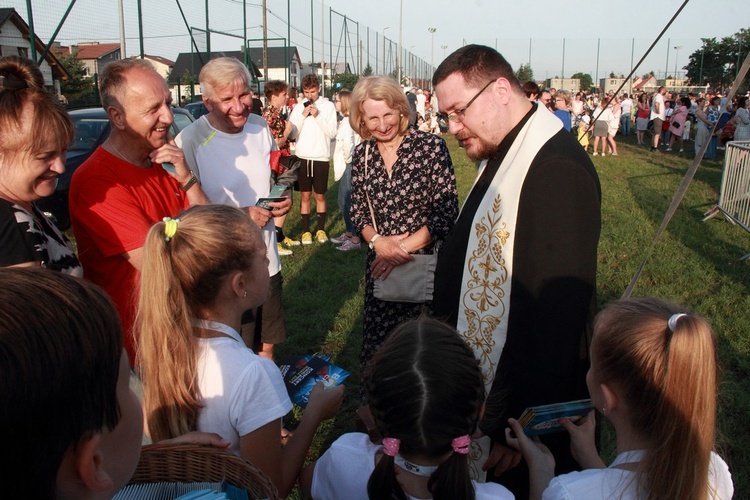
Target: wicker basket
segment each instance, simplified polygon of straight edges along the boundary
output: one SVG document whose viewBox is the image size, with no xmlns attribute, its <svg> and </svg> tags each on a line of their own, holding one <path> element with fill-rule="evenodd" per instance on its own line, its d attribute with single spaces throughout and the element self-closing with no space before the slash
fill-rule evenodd
<svg viewBox="0 0 750 500">
<path fill-rule="evenodd" d="M 225 480 L 234 486 L 246 489 L 252 498 L 268 498 L 274 500 L 280 498 L 276 488 L 265 473 L 248 461 L 227 450 L 201 445 L 175 445 L 153 444 L 142 448 L 139 462 L 129 484 L 144 484 L 160 482 L 220 482 Z"/>
</svg>

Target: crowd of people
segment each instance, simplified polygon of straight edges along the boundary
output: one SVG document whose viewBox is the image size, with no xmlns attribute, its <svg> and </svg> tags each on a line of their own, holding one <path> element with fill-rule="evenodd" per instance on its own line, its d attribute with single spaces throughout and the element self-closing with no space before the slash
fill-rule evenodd
<svg viewBox="0 0 750 500">
<path fill-rule="evenodd" d="M 533 82 L 526 82 L 524 89 L 529 99 L 540 102 L 561 119 L 567 130 L 576 129 L 579 142 L 586 151 L 593 137 L 593 156 L 618 156 L 616 140 L 618 133 L 626 138 L 635 129 L 638 145 L 646 145 L 646 135 L 650 136 L 649 143 L 650 151 L 685 152 L 685 142 L 693 141 L 695 154 L 708 143 L 705 159 L 715 159 L 718 150 L 723 150 L 728 141 L 750 141 L 750 111 L 748 107 L 748 95 L 737 96 L 731 101 L 727 100 L 728 91 L 709 94 L 689 92 L 685 93 L 669 92 L 663 85 L 653 92 L 641 91 L 636 94 L 621 93 L 618 97 L 613 90 L 601 96 L 595 93 L 587 94 L 577 92 L 572 102 L 568 92 L 554 89 L 542 90 Z M 601 153 L 598 147 L 601 139 Z M 673 148 L 679 142 L 679 149 Z"/>
<path fill-rule="evenodd" d="M 507 61 L 493 48 L 468 44 L 447 57 L 433 75 L 434 94 L 403 88 L 389 77 L 369 76 L 327 100 L 314 74 L 304 77 L 298 103 L 284 82 L 267 82 L 265 110 L 258 109 L 245 65 L 225 56 L 206 63 L 199 76 L 207 112 L 174 139 L 167 134 L 173 119 L 169 87 L 145 60 L 111 61 L 99 75 L 100 94 L 111 123 L 111 135 L 74 174 L 69 195 L 76 250 L 33 203 L 52 193 L 75 127 L 33 62 L 16 56 L 0 58 L 0 239 L 0 424 L 9 431 L 0 478 L 9 496 L 96 498 L 114 495 L 132 476 L 144 431 L 153 441 L 198 442 L 225 448 L 257 465 L 285 498 L 296 484 L 310 498 L 582 498 L 598 492 L 623 498 L 732 498 L 729 468 L 714 451 L 717 379 L 715 338 L 707 321 L 673 304 L 652 298 L 616 301 L 595 318 L 597 249 L 601 227 L 601 188 L 592 160 L 576 139 L 593 104 L 594 155 L 600 143 L 617 155 L 616 133 L 623 125 L 622 114 L 641 108 L 613 95 L 594 103 L 579 95 L 521 85 Z M 317 426 L 340 411 L 345 387 L 315 387 L 293 435 L 285 434 L 283 418 L 293 407 L 274 361 L 274 346 L 286 338 L 281 257 L 294 245 L 328 242 L 326 194 L 332 159 L 346 231 L 334 240 L 343 252 L 367 246 L 361 358 L 361 398 L 374 422 L 373 435 L 346 432 L 316 461 L 303 468 Z M 526 438 L 516 420 L 526 407 L 588 398 L 615 426 L 618 457 L 608 468 L 599 456 L 595 442 L 595 413 L 537 441 Z M 480 168 L 460 212 L 452 160 L 446 143 L 435 131 L 450 131 Z M 383 284 L 414 272 L 413 262 L 432 262 L 431 296 L 386 296 Z M 296 188 L 300 193 L 301 237 L 296 241 L 282 229 Z M 696 117 L 714 124 L 730 106 L 718 103 Z M 670 116 L 685 129 L 690 109 L 684 101 Z M 734 118 L 740 137 L 748 103 L 740 98 Z M 649 111 L 667 111 L 665 94 L 659 91 Z M 131 377 L 143 385 L 142 401 L 129 389 Z M 316 230 L 311 229 L 312 201 L 316 210 Z"/>
</svg>

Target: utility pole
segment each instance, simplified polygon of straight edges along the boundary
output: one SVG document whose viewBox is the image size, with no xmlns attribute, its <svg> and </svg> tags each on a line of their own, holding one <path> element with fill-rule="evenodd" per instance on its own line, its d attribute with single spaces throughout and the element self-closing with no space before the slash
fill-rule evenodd
<svg viewBox="0 0 750 500">
<path fill-rule="evenodd" d="M 434 71 L 434 35 L 436 31 L 436 28 L 432 27 L 428 28 L 428 30 L 431 35 L 431 49 L 430 72 L 430 76 Z M 432 86 L 431 79 L 430 77 L 430 87 L 431 92 L 434 90 Z"/>
</svg>

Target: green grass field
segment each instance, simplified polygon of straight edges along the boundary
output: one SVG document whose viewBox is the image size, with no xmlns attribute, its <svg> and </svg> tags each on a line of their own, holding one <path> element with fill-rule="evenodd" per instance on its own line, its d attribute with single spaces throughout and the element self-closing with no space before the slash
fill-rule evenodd
<svg viewBox="0 0 750 500">
<path fill-rule="evenodd" d="M 750 234 L 718 217 L 703 223 L 702 214 L 717 202 L 723 164 L 722 160 L 704 161 L 682 203 L 646 266 L 633 295 L 655 295 L 679 302 L 711 320 L 717 334 L 722 377 L 720 392 L 718 450 L 728 463 L 733 475 L 737 499 L 750 494 L 750 390 L 750 261 L 738 262 L 738 257 L 750 251 Z M 314 459 L 339 435 L 354 429 L 354 413 L 359 403 L 359 356 L 363 294 L 365 250 L 340 253 L 330 244 L 294 248 L 294 255 L 282 258 L 284 281 L 284 303 L 289 339 L 277 348 L 277 359 L 288 354 L 329 354 L 335 363 L 351 371 L 345 403 L 336 419 L 321 429 L 310 453 Z M 603 194 L 603 226 L 599 249 L 598 300 L 601 306 L 621 295 L 640 263 L 692 158 L 693 143 L 686 143 L 686 153 L 651 153 L 645 148 L 636 145 L 633 137 L 618 140 L 619 157 L 593 157 L 601 181 Z M 456 170 L 460 198 L 463 202 L 475 176 L 476 168 L 450 136 L 446 135 Z M 332 184 L 328 194 L 328 236 L 336 236 L 343 231 L 343 223 L 336 204 L 337 184 Z M 299 239 L 298 199 L 285 227 L 286 233 Z M 611 456 L 613 445 L 610 433 L 605 432 L 604 455 Z"/>
</svg>

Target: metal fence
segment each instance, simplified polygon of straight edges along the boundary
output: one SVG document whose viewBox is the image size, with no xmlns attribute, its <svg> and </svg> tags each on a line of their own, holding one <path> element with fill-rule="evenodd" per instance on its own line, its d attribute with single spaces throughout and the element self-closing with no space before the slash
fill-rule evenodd
<svg viewBox="0 0 750 500">
<path fill-rule="evenodd" d="M 178 0 L 151 1 L 135 0 L 4 0 L 2 5 L 14 8 L 32 27 L 33 31 L 45 44 L 53 40 L 67 46 L 89 41 L 125 44 L 125 57 L 144 53 L 175 60 L 178 54 L 205 50 L 214 53 L 240 50 L 244 42 L 259 48 L 262 39 L 280 39 L 299 50 L 305 72 L 322 61 L 335 68 L 348 66 L 352 73 L 362 74 L 368 66 L 374 74 L 395 74 L 400 68 L 403 75 L 423 86 L 428 86 L 433 68 L 449 53 L 458 48 L 458 44 L 448 45 L 442 40 L 449 35 L 425 26 L 405 31 L 400 52 L 396 24 L 391 27 L 369 26 L 356 18 L 357 8 L 354 2 L 343 12 L 335 10 L 319 0 L 302 1 L 266 0 L 265 17 L 261 0 L 211 0 Z M 465 34 L 461 44 L 479 43 L 496 47 L 515 68 L 527 63 L 533 68 L 535 79 L 569 78 L 576 73 L 589 73 L 596 84 L 612 75 L 626 75 L 652 42 L 651 38 L 610 39 L 600 38 L 564 38 L 488 39 L 472 32 L 472 26 L 456 27 Z M 685 76 L 686 57 L 701 46 L 700 32 L 692 39 L 662 39 L 636 74 L 644 75 L 652 71 L 659 80 L 674 76 L 678 81 Z M 203 32 L 191 38 L 191 31 L 199 29 Z M 118 3 L 122 3 L 122 23 L 119 14 Z M 399 21 L 394 11 L 394 24 Z"/>
<path fill-rule="evenodd" d="M 727 143 L 725 154 L 724 168 L 723 172 L 718 205 L 706 212 L 704 220 L 711 218 L 722 213 L 728 220 L 740 226 L 750 233 L 750 141 L 736 141 Z M 750 252 L 739 259 L 743 260 L 750 258 Z"/>
</svg>

